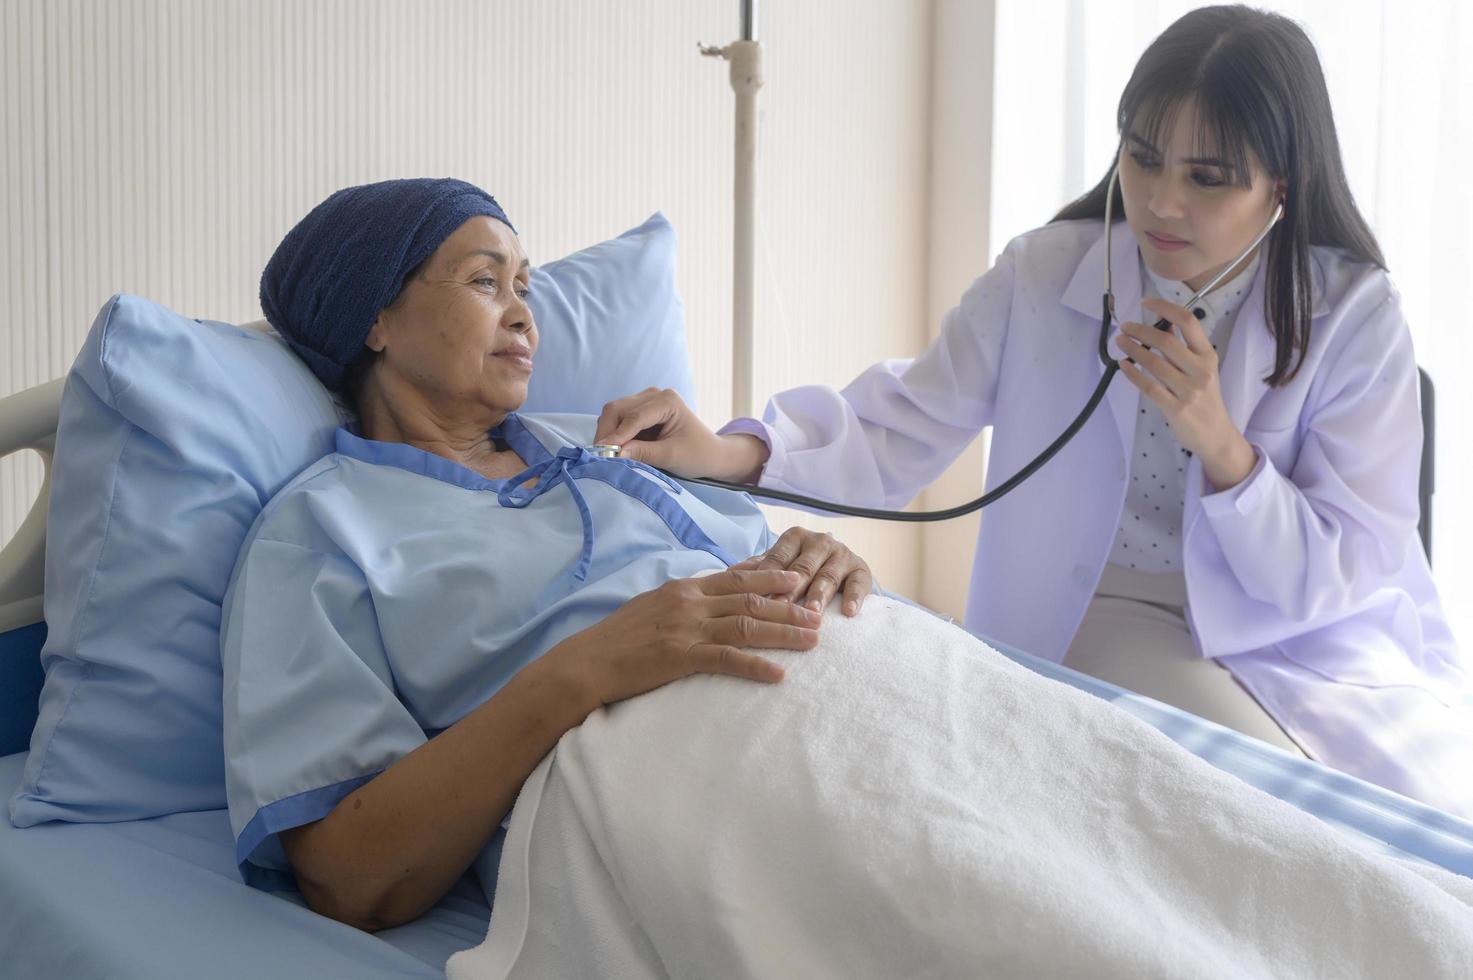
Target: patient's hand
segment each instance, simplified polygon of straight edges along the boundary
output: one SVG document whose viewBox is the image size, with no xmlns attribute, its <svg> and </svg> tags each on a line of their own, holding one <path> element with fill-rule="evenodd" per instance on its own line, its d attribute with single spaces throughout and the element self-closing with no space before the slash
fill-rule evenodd
<svg viewBox="0 0 1473 980">
<path fill-rule="evenodd" d="M 650 388 L 605 405 L 596 425 L 594 443 L 620 445 L 620 456 L 655 466 L 680 477 L 709 478 L 735 483 L 754 484 L 759 477 L 768 455 L 767 445 L 756 437 L 743 434 L 718 435 L 710 430 L 674 390 Z"/>
<path fill-rule="evenodd" d="M 633 598 L 603 620 L 555 645 L 542 659 L 567 667 L 565 675 L 573 678 L 587 712 L 598 707 L 641 694 L 695 673 L 718 673 L 769 683 L 780 681 L 785 673 L 779 664 L 750 651 L 757 649 L 806 651 L 817 645 L 820 614 L 770 596 L 790 594 L 800 579 L 796 572 L 746 566 L 695 578 L 675 580 Z"/>
<path fill-rule="evenodd" d="M 793 527 L 784 533 L 767 553 L 736 564 L 735 568 L 784 569 L 799 573 L 798 586 L 786 595 L 792 601 L 821 612 L 835 595 L 842 591 L 844 615 L 856 616 L 873 586 L 873 576 L 867 563 L 831 534 L 817 532 L 801 527 Z"/>
</svg>

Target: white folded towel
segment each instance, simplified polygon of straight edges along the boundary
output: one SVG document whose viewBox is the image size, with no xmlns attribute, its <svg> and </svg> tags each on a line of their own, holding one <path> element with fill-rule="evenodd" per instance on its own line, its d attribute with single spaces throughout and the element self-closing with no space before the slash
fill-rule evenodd
<svg viewBox="0 0 1473 980">
<path fill-rule="evenodd" d="M 450 959 L 451 980 L 512 977 L 853 978 L 1011 976 L 1166 977 L 1473 977 L 1473 881 L 1364 852 L 1318 820 L 1208 766 L 1151 728 L 1104 702 L 1017 666 L 960 629 L 895 601 L 872 596 L 853 621 L 829 610 L 816 650 L 778 653 L 788 677 L 773 687 L 703 674 L 599 711 L 565 737 L 528 780 L 513 811 L 487 941 Z"/>
</svg>

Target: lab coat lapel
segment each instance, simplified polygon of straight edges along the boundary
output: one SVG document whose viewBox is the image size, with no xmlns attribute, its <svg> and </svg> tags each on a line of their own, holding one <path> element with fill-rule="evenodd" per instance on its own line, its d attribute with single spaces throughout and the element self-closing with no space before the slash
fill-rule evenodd
<svg viewBox="0 0 1473 980">
<path fill-rule="evenodd" d="M 1125 320 L 1139 321 L 1143 318 L 1140 305 L 1142 290 L 1138 245 L 1126 220 L 1116 221 L 1112 230 L 1111 255 L 1115 315 L 1109 334 L 1108 352 L 1114 357 L 1120 351 L 1113 339 L 1120 334 L 1119 323 Z M 1097 363 L 1098 332 L 1104 288 L 1105 235 L 1101 235 L 1079 263 L 1062 299 L 1065 305 L 1091 318 L 1090 349 Z M 1140 399 L 1140 391 L 1118 371 L 1107 390 L 1106 399 L 1119 434 L 1122 459 L 1128 459 L 1132 449 L 1135 430 L 1135 417 Z"/>
<path fill-rule="evenodd" d="M 1250 416 L 1268 389 L 1262 382 L 1273 370 L 1276 347 L 1275 337 L 1268 330 L 1264 313 L 1264 289 L 1267 261 L 1260 261 L 1250 289 L 1236 320 L 1219 368 L 1219 383 L 1224 403 L 1233 426 L 1240 432 L 1244 431 Z"/>
<path fill-rule="evenodd" d="M 1234 426 L 1240 432 L 1244 431 L 1256 407 L 1269 390 L 1263 382 L 1273 371 L 1277 347 L 1276 338 L 1267 326 L 1265 314 L 1266 279 L 1268 264 L 1265 244 L 1265 252 L 1234 326 L 1228 345 L 1220 364 L 1220 386 L 1225 407 Z M 1311 318 L 1321 318 L 1327 311 L 1323 283 L 1323 273 L 1316 261 L 1310 262 Z"/>
</svg>

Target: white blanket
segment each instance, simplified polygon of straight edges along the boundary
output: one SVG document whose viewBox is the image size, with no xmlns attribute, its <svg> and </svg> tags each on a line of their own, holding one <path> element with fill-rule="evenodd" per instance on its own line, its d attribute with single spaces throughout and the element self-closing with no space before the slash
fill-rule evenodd
<svg viewBox="0 0 1473 980">
<path fill-rule="evenodd" d="M 600 711 L 565 736 L 525 785 L 513 811 L 487 941 L 450 959 L 452 978 L 856 978 L 1011 976 L 1227 977 L 1473 977 L 1473 881 L 1364 852 L 1321 822 L 1203 763 L 1149 727 L 1102 701 L 1015 665 L 963 631 L 899 603 L 873 596 L 854 621 L 829 610 L 815 651 L 777 654 L 788 674 L 777 687 L 701 675 Z"/>
</svg>

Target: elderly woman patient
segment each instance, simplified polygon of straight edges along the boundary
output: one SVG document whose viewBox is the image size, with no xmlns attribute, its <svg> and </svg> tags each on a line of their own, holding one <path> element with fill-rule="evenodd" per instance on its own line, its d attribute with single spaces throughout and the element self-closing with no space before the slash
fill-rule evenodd
<svg viewBox="0 0 1473 980">
<path fill-rule="evenodd" d="M 557 740 L 597 708 L 701 671 L 775 683 L 784 671 L 750 648 L 804 650 L 815 646 L 821 609 L 842 590 L 846 613 L 856 613 L 872 583 L 866 564 L 829 537 L 795 529 L 775 542 L 757 509 L 739 494 L 689 489 L 636 462 L 591 457 L 592 416 L 520 417 L 539 337 L 527 301 L 530 267 L 512 225 L 493 198 L 463 181 L 401 180 L 345 189 L 329 197 L 288 233 L 265 269 L 260 296 L 269 320 L 319 377 L 356 409 L 358 422 L 339 431 L 335 453 L 312 465 L 270 502 L 246 541 L 228 597 L 223 635 L 228 801 L 242 866 L 291 870 L 312 909 L 368 930 L 404 923 L 434 905 L 472 864 L 492 895 L 506 818 L 524 781 Z"/>
</svg>

